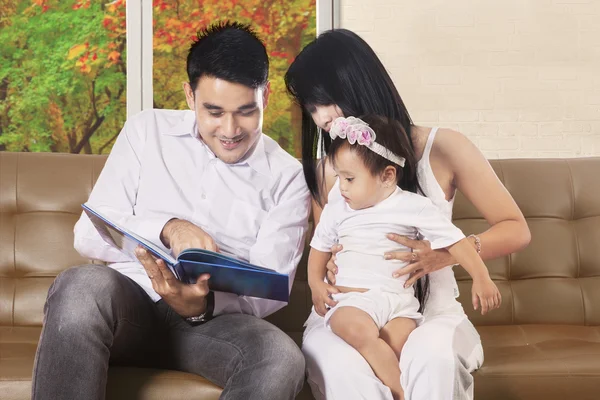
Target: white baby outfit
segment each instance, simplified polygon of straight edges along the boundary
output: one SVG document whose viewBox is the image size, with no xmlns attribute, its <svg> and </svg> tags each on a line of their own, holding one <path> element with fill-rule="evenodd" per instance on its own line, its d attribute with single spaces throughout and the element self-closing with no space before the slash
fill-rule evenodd
<svg viewBox="0 0 600 400">
<path fill-rule="evenodd" d="M 341 307 L 353 306 L 362 310 L 371 316 L 380 329 L 392 319 L 400 317 L 411 318 L 419 323 L 423 316 L 418 312 L 419 304 L 415 297 L 413 288 L 403 288 L 407 276 L 393 278 L 392 273 L 405 265 L 402 261 L 384 259 L 384 253 L 392 251 L 411 251 L 385 237 L 389 233 L 395 233 L 414 239 L 420 236 L 426 237 L 431 243 L 432 249 L 445 248 L 463 239 L 464 235 L 428 198 L 396 188 L 395 192 L 386 199 L 372 207 L 356 210 L 351 209 L 342 196 L 330 194 L 328 203 L 324 209 L 312 240 L 311 247 L 322 252 L 330 252 L 331 247 L 337 243 L 343 245 L 343 250 L 338 253 L 336 261 L 338 272 L 336 276 L 336 285 L 349 287 L 370 289 L 365 293 L 354 292 L 332 295 L 338 304 L 327 313 L 324 320 L 326 325 L 334 312 Z M 337 184 L 332 191 L 340 191 Z"/>
</svg>

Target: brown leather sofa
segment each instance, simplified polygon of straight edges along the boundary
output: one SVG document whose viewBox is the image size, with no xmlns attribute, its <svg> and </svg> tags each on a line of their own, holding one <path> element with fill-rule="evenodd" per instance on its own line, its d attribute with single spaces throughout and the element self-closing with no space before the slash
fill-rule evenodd
<svg viewBox="0 0 600 400">
<path fill-rule="evenodd" d="M 532 243 L 522 252 L 488 263 L 489 268 L 502 293 L 504 301 L 500 309 L 483 318 L 473 312 L 469 299 L 470 285 L 463 270 L 456 270 L 462 294 L 460 298 L 482 337 L 486 359 L 483 367 L 475 373 L 476 399 L 600 399 L 600 158 L 561 160 L 493 160 L 492 165 L 525 214 L 532 232 Z M 58 154 L 0 153 L 0 398 L 7 400 L 30 399 L 31 374 L 35 351 L 42 324 L 42 310 L 48 288 L 55 276 L 68 267 L 88 262 L 73 250 L 73 226 L 80 214 L 80 204 L 85 202 L 104 162 L 105 157 Z M 108 399 L 217 399 L 220 389 L 198 376 L 172 371 L 112 367 L 109 372 Z M 300 344 L 302 325 L 310 309 L 310 298 L 306 280 L 306 257 L 300 266 L 289 306 L 269 318 Z M 459 196 L 455 208 L 455 221 L 466 233 L 483 231 L 487 226 L 472 206 Z M 299 398 L 312 399 L 306 387 Z"/>
</svg>

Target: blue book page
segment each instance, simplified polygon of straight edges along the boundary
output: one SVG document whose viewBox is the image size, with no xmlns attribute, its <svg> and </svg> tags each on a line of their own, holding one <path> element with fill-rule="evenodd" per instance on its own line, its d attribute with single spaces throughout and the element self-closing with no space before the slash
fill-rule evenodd
<svg viewBox="0 0 600 400">
<path fill-rule="evenodd" d="M 189 283 L 194 283 L 200 275 L 208 273 L 210 277 L 208 284 L 211 290 L 234 293 L 240 295 L 276 300 L 285 302 L 289 302 L 289 279 L 288 275 L 278 273 L 274 271 L 262 268 L 260 270 L 233 263 L 225 263 L 221 260 L 214 263 L 209 260 L 202 260 L 201 256 L 189 258 L 191 251 L 184 255 L 180 255 L 179 263 L 178 267 L 182 269 Z"/>
<path fill-rule="evenodd" d="M 171 267 L 177 264 L 177 260 L 155 244 L 140 236 L 111 220 L 107 217 L 87 204 L 83 204 L 82 208 L 91 221 L 102 238 L 109 244 L 134 258 L 135 258 L 135 248 L 139 245 L 145 248 L 156 257 L 162 259 Z"/>
<path fill-rule="evenodd" d="M 235 293 L 236 294 L 289 302 L 289 276 L 264 267 L 257 266 L 241 260 L 208 250 L 194 249 L 186 249 L 179 256 L 179 266 L 184 272 L 190 284 L 196 282 L 199 276 L 207 273 L 211 275 L 208 284 L 212 290 Z"/>
<path fill-rule="evenodd" d="M 273 272 L 272 270 L 251 264 L 242 260 L 220 253 L 213 252 L 209 250 L 201 249 L 186 249 L 181 252 L 179 258 L 191 261 L 200 261 L 208 263 L 219 264 L 231 266 L 236 266 L 259 271 Z"/>
<path fill-rule="evenodd" d="M 180 281 L 187 283 L 195 283 L 200 275 L 207 273 L 211 275 L 209 286 L 212 290 L 232 293 L 287 302 L 289 301 L 289 277 L 267 268 L 257 266 L 224 254 L 202 249 L 187 249 L 181 252 L 178 258 L 176 259 L 151 242 L 118 224 L 88 205 L 84 204 L 83 209 L 103 239 L 109 244 L 135 259 L 135 248 L 140 245 L 147 249 L 153 256 L 163 259 Z"/>
</svg>

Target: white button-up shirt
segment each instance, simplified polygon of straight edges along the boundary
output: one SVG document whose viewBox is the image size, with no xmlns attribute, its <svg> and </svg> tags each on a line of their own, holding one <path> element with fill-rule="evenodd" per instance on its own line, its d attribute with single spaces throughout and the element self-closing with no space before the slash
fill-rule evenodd
<svg viewBox="0 0 600 400">
<path fill-rule="evenodd" d="M 128 120 L 119 136 L 88 200 L 89 204 L 115 221 L 166 250 L 160 241 L 160 234 L 166 222 L 173 218 L 185 219 L 197 225 L 213 238 L 222 252 L 257 265 L 289 275 L 290 289 L 302 254 L 310 209 L 310 196 L 303 174 L 301 164 L 269 137 L 262 135 L 251 155 L 241 162 L 234 164 L 227 164 L 218 159 L 197 135 L 195 116 L 193 111 L 147 110 Z M 145 271 L 139 262 L 103 241 L 86 215 L 82 214 L 74 229 L 76 250 L 83 256 L 108 262 L 110 266 L 135 281 L 156 301 L 160 299 Z M 215 315 L 223 313 L 243 313 L 264 317 L 283 307 L 285 303 L 215 291 Z"/>
</svg>

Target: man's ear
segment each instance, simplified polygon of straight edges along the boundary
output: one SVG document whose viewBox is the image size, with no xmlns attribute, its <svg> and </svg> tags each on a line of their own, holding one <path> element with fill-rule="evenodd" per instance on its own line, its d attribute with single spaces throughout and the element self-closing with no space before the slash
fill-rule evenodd
<svg viewBox="0 0 600 400">
<path fill-rule="evenodd" d="M 396 168 L 390 165 L 385 168 L 381 175 L 383 185 L 387 187 L 392 187 L 397 185 L 397 177 L 396 172 L 397 174 Z"/>
<path fill-rule="evenodd" d="M 270 90 L 270 82 L 268 81 L 264 87 L 263 92 L 263 110 L 267 108 L 269 98 Z"/>
<path fill-rule="evenodd" d="M 183 83 L 183 87 L 185 94 L 187 103 L 189 108 L 194 111 L 195 109 L 195 99 L 194 92 L 189 82 L 185 82 Z"/>
</svg>

